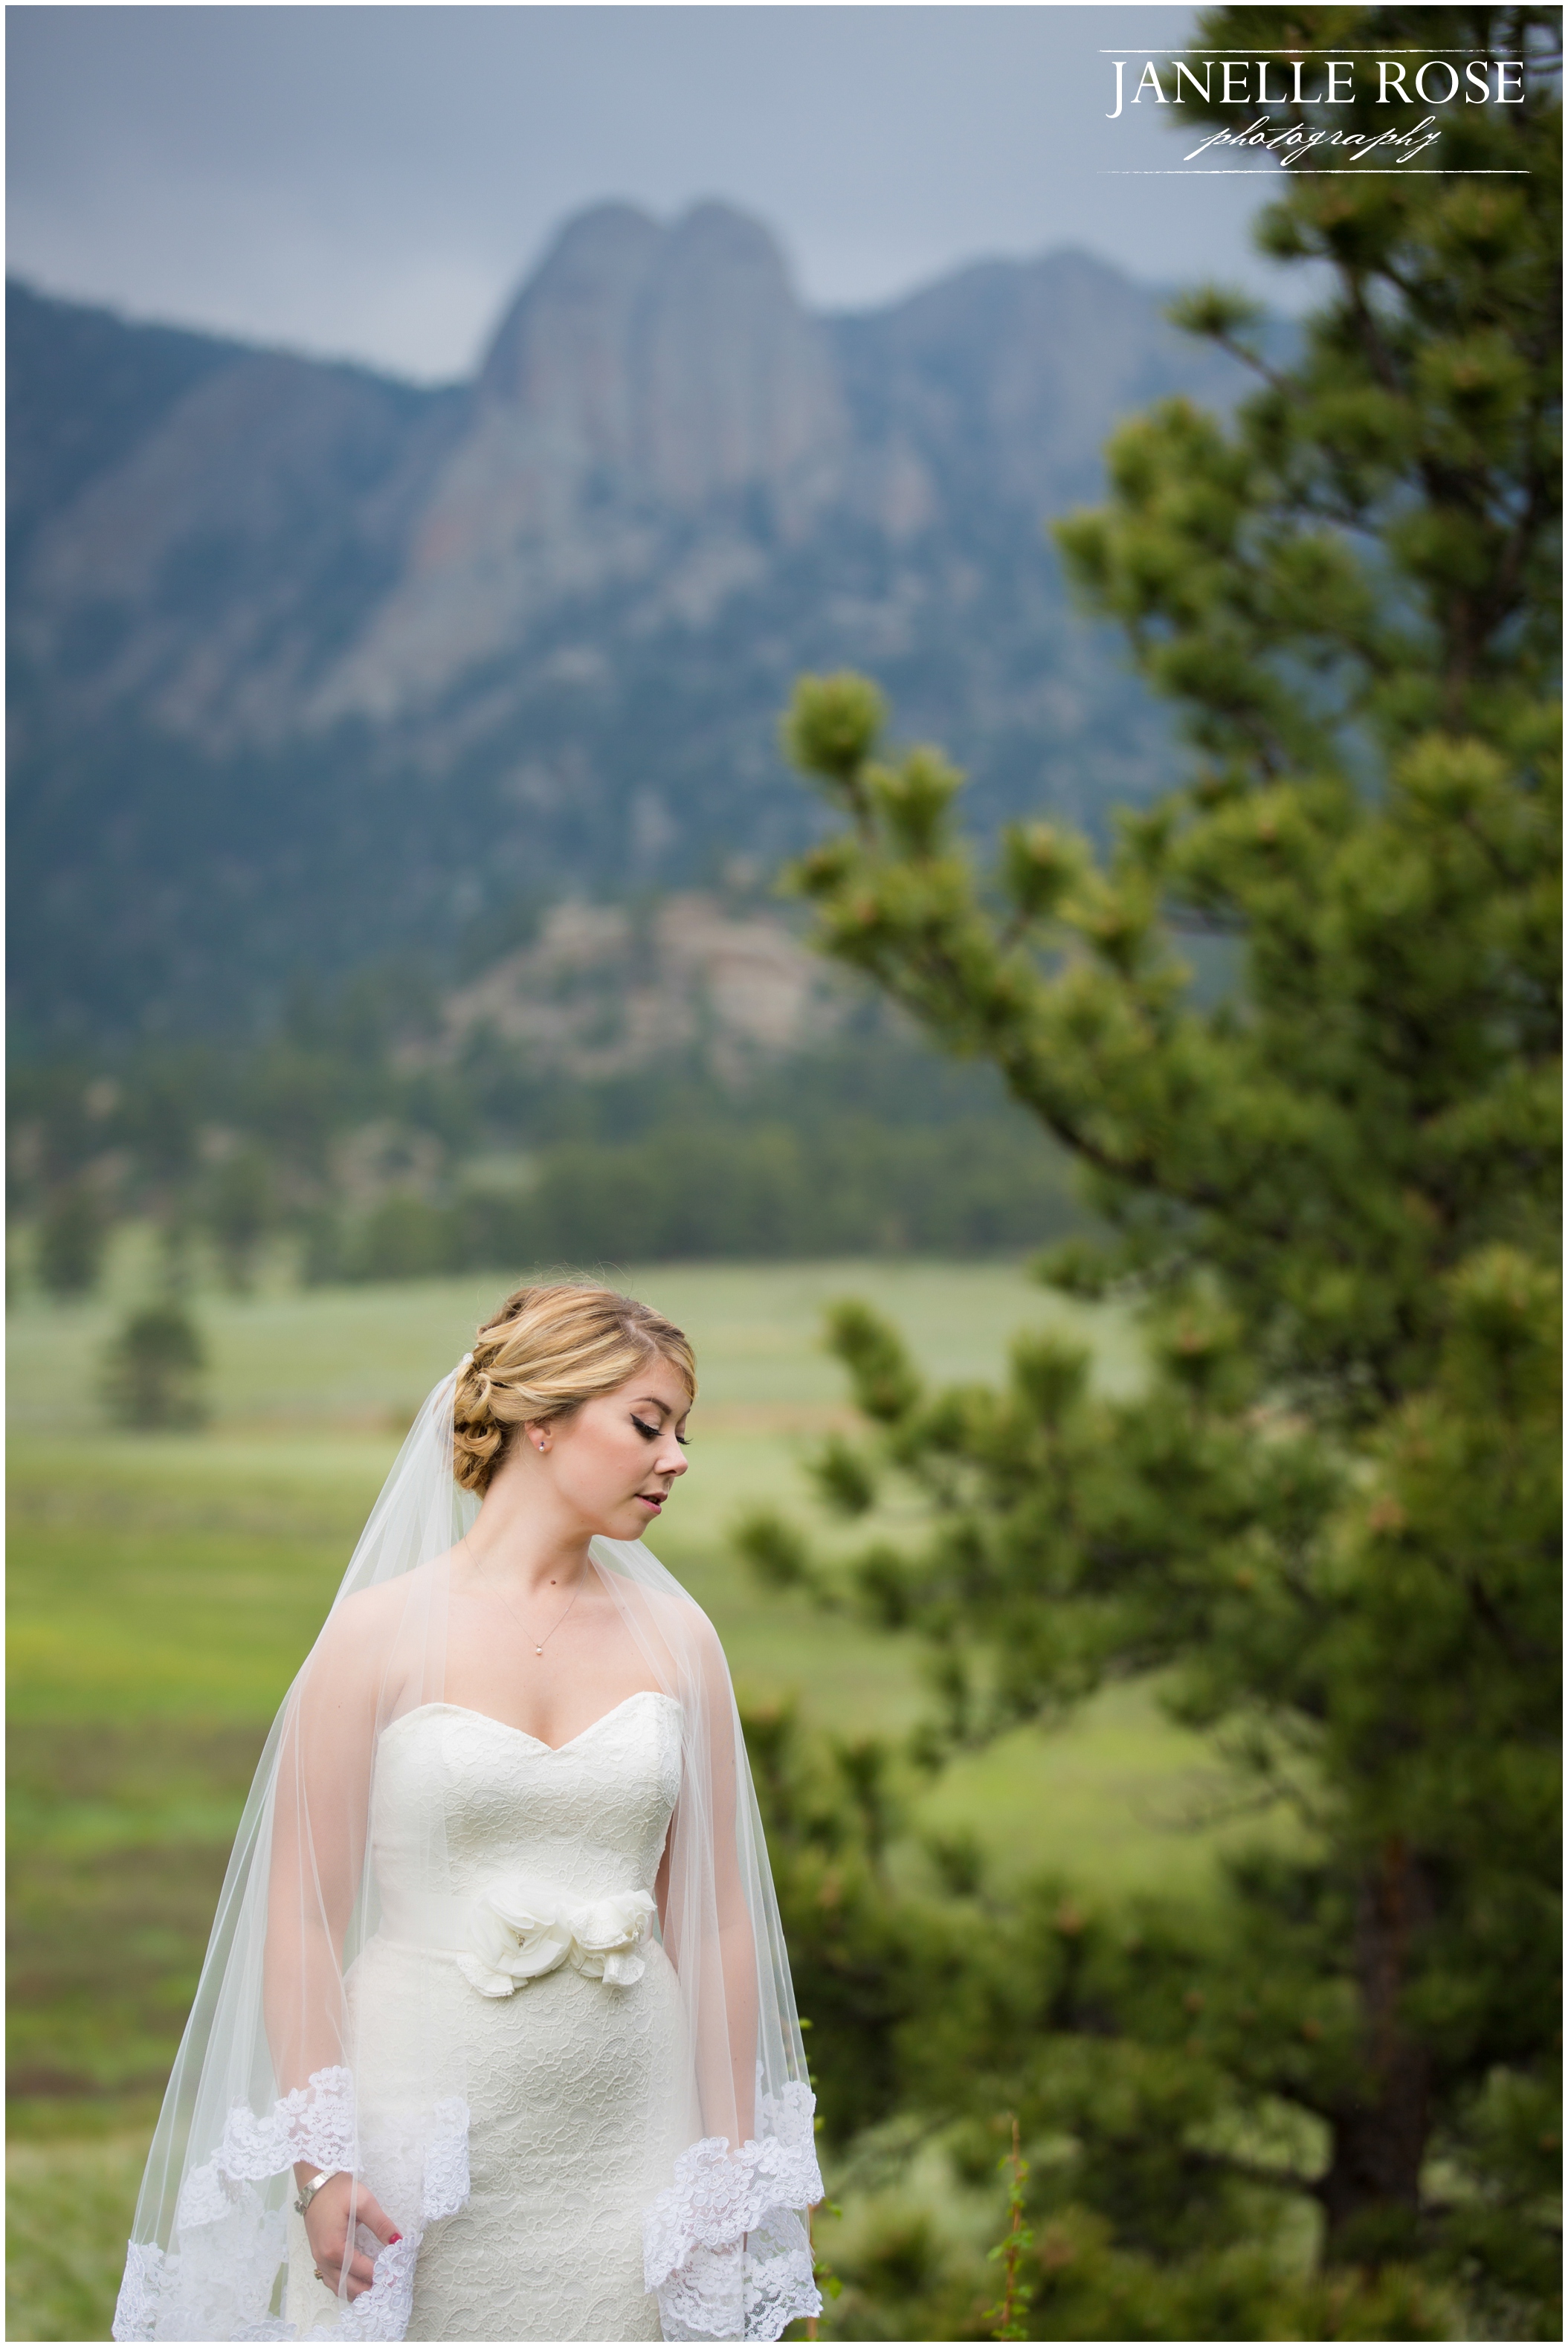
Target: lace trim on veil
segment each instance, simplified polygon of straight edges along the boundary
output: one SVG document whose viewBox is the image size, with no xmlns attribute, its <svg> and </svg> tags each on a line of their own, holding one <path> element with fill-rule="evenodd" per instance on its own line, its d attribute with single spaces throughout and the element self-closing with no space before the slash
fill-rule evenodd
<svg viewBox="0 0 1568 2347">
<path fill-rule="evenodd" d="M 458 2097 L 438 2103 L 425 2126 L 360 2136 L 349 2069 L 322 2070 L 261 2118 L 244 2104 L 231 2110 L 219 2152 L 187 2178 L 179 2203 L 177 2250 L 131 2241 L 112 2332 L 116 2341 L 190 2340 L 295 2341 L 301 2332 L 272 2308 L 289 2251 L 285 2207 L 268 2207 L 256 2188 L 306 2159 L 326 2167 L 363 2167 L 372 2182 L 421 2207 L 423 2225 L 384 2249 L 363 2233 L 360 2245 L 375 2257 L 373 2288 L 306 2335 L 323 2340 L 400 2341 L 406 2335 L 422 2228 L 461 2209 L 468 2199 L 467 2106 Z M 733 2153 L 725 2138 L 703 2138 L 678 2158 L 674 2179 L 644 2214 L 644 2281 L 657 2295 L 666 2341 L 776 2341 L 789 2322 L 821 2311 L 806 2229 L 798 2212 L 822 2198 L 809 2088 L 795 2082 L 760 2102 L 761 2135 Z"/>
<path fill-rule="evenodd" d="M 799 2213 L 823 2198 L 823 2186 L 815 2148 L 815 2097 L 804 2084 L 791 2081 L 777 2097 L 761 2096 L 758 2136 L 733 2153 L 725 2137 L 704 2137 L 676 2162 L 675 2181 L 654 2200 L 644 2218 L 644 2281 L 658 2296 L 665 2340 L 776 2341 L 789 2322 L 821 2311 L 807 2229 Z"/>
<path fill-rule="evenodd" d="M 176 2228 L 180 2247 L 166 2252 L 156 2243 L 130 2241 L 112 2333 L 116 2341 L 188 2340 L 292 2341 L 300 2335 L 296 2325 L 272 2311 L 280 2272 L 288 2261 L 287 2209 L 267 2206 L 254 2186 L 289 2173 L 297 2161 L 363 2171 L 383 2194 L 421 2208 L 422 2226 L 384 2248 L 361 2228 L 359 2246 L 375 2260 L 372 2288 L 306 2335 L 322 2339 L 396 2341 L 404 2339 L 411 2313 L 415 2270 L 424 2226 L 459 2209 L 468 2200 L 468 2106 L 457 2096 L 437 2103 L 426 2120 L 362 2136 L 356 2121 L 352 2072 L 344 2066 L 313 2073 L 307 2086 L 281 2098 L 264 2119 L 242 2104 L 231 2109 L 218 2153 L 188 2176 L 180 2192 Z"/>
</svg>

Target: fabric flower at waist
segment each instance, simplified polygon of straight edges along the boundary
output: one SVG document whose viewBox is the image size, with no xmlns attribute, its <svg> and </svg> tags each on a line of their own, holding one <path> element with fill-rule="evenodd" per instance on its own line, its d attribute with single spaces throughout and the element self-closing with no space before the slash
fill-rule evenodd
<svg viewBox="0 0 1568 2347">
<path fill-rule="evenodd" d="M 496 1883 L 476 1900 L 469 1919 L 470 1952 L 457 1955 L 458 1969 L 479 1993 L 498 1999 L 568 1963 L 582 1975 L 619 1987 L 630 1986 L 642 1976 L 646 1965 L 637 1951 L 649 1939 L 656 1910 L 653 1897 L 645 1890 L 623 1891 L 588 1900 L 521 1876 Z"/>
</svg>

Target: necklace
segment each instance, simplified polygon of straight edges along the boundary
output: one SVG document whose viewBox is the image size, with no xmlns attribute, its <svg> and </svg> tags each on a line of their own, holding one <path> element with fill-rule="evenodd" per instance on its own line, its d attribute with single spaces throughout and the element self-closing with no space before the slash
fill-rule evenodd
<svg viewBox="0 0 1568 2347">
<path fill-rule="evenodd" d="M 494 1584 L 497 1595 L 518 1626 L 525 1629 L 525 1635 L 534 1645 L 535 1655 L 542 1657 L 543 1650 L 575 1606 L 581 1591 L 582 1580 L 581 1575 L 567 1607 L 541 1641 L 535 1642 L 533 1634 L 528 1630 L 498 1586 Z M 475 1560 L 481 1578 L 486 1578 L 483 1566 Z M 464 1534 L 463 1545 L 467 1543 L 467 1535 Z"/>
</svg>

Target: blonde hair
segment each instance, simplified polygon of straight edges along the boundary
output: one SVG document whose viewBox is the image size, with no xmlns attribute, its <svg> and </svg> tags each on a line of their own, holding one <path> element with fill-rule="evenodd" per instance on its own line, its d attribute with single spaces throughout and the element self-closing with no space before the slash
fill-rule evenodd
<svg viewBox="0 0 1568 2347">
<path fill-rule="evenodd" d="M 693 1352 L 682 1330 L 651 1307 L 610 1289 L 580 1282 L 519 1287 L 477 1331 L 473 1350 L 458 1369 L 454 1402 L 455 1473 L 459 1485 L 482 1496 L 499 1460 L 512 1426 L 564 1418 L 589 1399 L 614 1391 L 652 1357 L 669 1359 L 695 1399 L 696 1374 Z"/>
</svg>

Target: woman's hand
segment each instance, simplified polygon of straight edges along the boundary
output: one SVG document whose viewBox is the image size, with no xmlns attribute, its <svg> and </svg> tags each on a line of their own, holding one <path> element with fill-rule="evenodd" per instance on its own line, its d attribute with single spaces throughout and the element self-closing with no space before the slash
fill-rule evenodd
<svg viewBox="0 0 1568 2347">
<path fill-rule="evenodd" d="M 330 2178 L 310 2202 L 303 2221 L 318 2275 L 335 2293 L 346 2261 L 346 2295 L 351 2301 L 370 2288 L 374 2276 L 371 2259 L 353 2247 L 354 2229 L 363 2223 L 384 2244 L 397 2242 L 402 2237 L 368 2190 L 345 2172 Z"/>
</svg>

